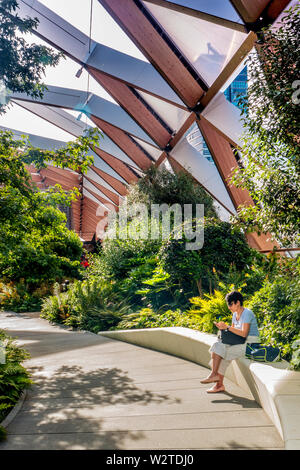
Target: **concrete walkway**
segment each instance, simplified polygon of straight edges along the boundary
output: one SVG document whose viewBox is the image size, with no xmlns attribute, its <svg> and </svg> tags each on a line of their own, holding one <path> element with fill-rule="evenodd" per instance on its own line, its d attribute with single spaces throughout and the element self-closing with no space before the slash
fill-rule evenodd
<svg viewBox="0 0 300 470">
<path fill-rule="evenodd" d="M 30 370 L 35 384 L 27 392 L 27 397 L 21 410 L 9 426 L 7 440 L 0 444 L 0 450 L 39 449 L 58 450 L 89 449 L 283 449 L 283 443 L 274 426 L 264 412 L 250 396 L 229 381 L 225 381 L 227 392 L 220 394 L 206 394 L 207 385 L 200 384 L 199 380 L 207 375 L 207 369 L 191 362 L 165 354 L 85 332 L 73 332 L 51 324 L 34 314 L 22 314 L 0 313 L 0 327 L 13 337 L 18 337 L 18 343 L 30 351 L 31 359 L 24 364 Z"/>
</svg>

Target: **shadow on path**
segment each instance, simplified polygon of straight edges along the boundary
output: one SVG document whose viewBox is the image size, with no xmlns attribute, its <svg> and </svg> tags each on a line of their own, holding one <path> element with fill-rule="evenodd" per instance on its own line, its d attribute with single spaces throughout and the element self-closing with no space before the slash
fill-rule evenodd
<svg viewBox="0 0 300 470">
<path fill-rule="evenodd" d="M 212 400 L 212 403 L 220 404 L 221 403 L 228 403 L 240 405 L 244 408 L 247 409 L 252 408 L 250 409 L 256 408 L 261 409 L 261 407 L 252 399 L 248 399 L 244 397 L 236 395 L 234 395 L 226 391 L 221 394 L 227 396 L 231 399 L 220 399 Z"/>
<path fill-rule="evenodd" d="M 72 448 L 85 449 L 122 449 L 130 442 L 145 438 L 144 432 L 126 430 L 126 416 L 120 417 L 115 413 L 107 415 L 105 407 L 124 405 L 139 405 L 180 403 L 181 400 L 168 397 L 168 395 L 139 389 L 127 375 L 124 371 L 118 368 L 101 368 L 88 372 L 79 366 L 61 366 L 50 376 L 44 377 L 42 367 L 33 367 L 29 368 L 34 384 L 28 391 L 28 395 L 22 410 L 8 428 L 8 437 L 7 444 L 0 444 L 0 449 L 10 448 L 19 449 L 68 449 Z"/>
</svg>

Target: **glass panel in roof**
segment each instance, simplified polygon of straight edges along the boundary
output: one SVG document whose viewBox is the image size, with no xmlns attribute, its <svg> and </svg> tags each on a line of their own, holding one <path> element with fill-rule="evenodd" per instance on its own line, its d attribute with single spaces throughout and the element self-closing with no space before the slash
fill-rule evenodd
<svg viewBox="0 0 300 470">
<path fill-rule="evenodd" d="M 234 212 L 234 208 L 231 200 L 216 166 L 209 158 L 209 155 L 205 155 L 205 151 L 208 149 L 201 132 L 196 132 L 196 128 L 193 124 L 179 142 L 170 153 L 170 155 L 189 171 L 200 184 L 218 201 L 226 207 L 229 211 Z"/>
<path fill-rule="evenodd" d="M 156 160 L 161 156 L 162 152 L 162 150 L 141 140 L 136 137 L 130 136 L 132 137 L 134 141 L 136 141 L 138 145 L 144 149 L 150 156 Z M 137 165 L 135 164 L 134 164 L 135 166 Z"/>
<path fill-rule="evenodd" d="M 243 22 L 229 0 L 165 0 L 169 3 L 173 3 L 197 10 L 206 13 L 222 18 L 233 21 L 241 23 Z"/>
<path fill-rule="evenodd" d="M 179 49 L 186 57 L 198 72 L 201 77 L 206 81 L 208 85 L 212 84 L 246 38 L 246 33 L 238 31 L 198 18 L 179 12 L 172 10 L 168 10 L 164 7 L 145 1 L 143 2 L 150 11 L 153 16 L 161 25 Z"/>
<path fill-rule="evenodd" d="M 223 93 L 218 93 L 216 96 L 208 105 L 203 111 L 202 116 L 208 121 L 217 129 L 218 129 L 233 142 L 238 145 L 242 146 L 241 137 L 244 131 L 241 119 L 241 112 L 239 108 L 232 103 L 227 100 Z"/>
<path fill-rule="evenodd" d="M 97 81 L 83 69 L 79 77 L 76 76 L 77 71 L 80 69 L 80 65 L 65 55 L 65 58 L 61 58 L 58 65 L 54 67 L 47 66 L 45 72 L 45 76 L 41 80 L 48 85 L 58 86 L 62 87 L 91 92 L 103 98 L 116 104 L 116 103 L 113 99 Z M 37 36 L 29 33 L 22 36 L 29 45 L 36 44 L 49 47 L 48 43 Z"/>
<path fill-rule="evenodd" d="M 5 113 L 0 116 L 0 126 L 2 126 L 20 131 L 25 134 L 27 133 L 39 135 L 47 138 L 64 141 L 70 141 L 75 140 L 75 137 L 52 124 L 42 119 L 29 111 L 14 103 L 9 108 Z"/>
<path fill-rule="evenodd" d="M 178 131 L 183 124 L 189 116 L 189 112 L 182 109 L 167 102 L 142 91 L 138 90 L 138 92 L 147 103 L 166 124 L 174 131 Z"/>
<path fill-rule="evenodd" d="M 120 51 L 141 59 L 147 62 L 147 60 L 126 34 L 97 0 L 93 0 L 91 37 L 96 41 Z M 40 2 L 70 23 L 84 33 L 89 36 L 90 28 L 90 22 L 91 0 L 87 1 L 79 0 L 40 0 Z"/>
</svg>

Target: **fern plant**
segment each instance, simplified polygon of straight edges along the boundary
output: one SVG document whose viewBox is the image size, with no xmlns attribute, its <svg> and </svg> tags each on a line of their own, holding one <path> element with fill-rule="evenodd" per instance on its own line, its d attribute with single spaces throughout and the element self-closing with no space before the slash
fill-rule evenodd
<svg viewBox="0 0 300 470">
<path fill-rule="evenodd" d="M 18 400 L 23 390 L 32 383 L 29 377 L 29 373 L 27 371 L 20 363 L 29 358 L 29 354 L 23 349 L 15 345 L 13 339 L 6 334 L 3 330 L 0 330 L 0 341 L 5 347 L 5 363 L 0 365 L 0 423 L 11 410 Z M 4 429 L 0 427 L 0 440 L 4 440 L 6 433 Z"/>
<path fill-rule="evenodd" d="M 200 330 L 204 332 L 211 333 L 217 333 L 218 330 L 214 324 L 214 322 L 223 321 L 231 324 L 231 314 L 228 309 L 227 304 L 225 298 L 225 294 L 221 290 L 217 290 L 212 294 L 204 294 L 204 298 L 198 297 L 194 297 L 189 299 L 192 305 L 188 312 L 194 319 L 198 319 L 199 323 Z"/>
<path fill-rule="evenodd" d="M 56 321 L 61 322 L 69 326 L 81 329 L 85 329 L 96 333 L 102 330 L 106 330 L 115 325 L 119 322 L 124 314 L 129 312 L 130 308 L 127 298 L 121 298 L 119 294 L 114 291 L 114 287 L 112 283 L 94 278 L 88 278 L 83 281 L 75 281 L 69 288 L 67 292 L 60 293 L 58 288 L 55 291 L 55 295 L 44 301 L 42 312 L 42 317 L 52 321 Z"/>
</svg>

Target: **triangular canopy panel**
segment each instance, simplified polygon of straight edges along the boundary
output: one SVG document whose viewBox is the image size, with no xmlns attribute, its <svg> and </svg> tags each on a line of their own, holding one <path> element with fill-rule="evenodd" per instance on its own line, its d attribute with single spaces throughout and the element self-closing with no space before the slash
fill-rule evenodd
<svg viewBox="0 0 300 470">
<path fill-rule="evenodd" d="M 242 128 L 240 110 L 225 98 L 223 92 L 241 69 L 247 56 L 256 45 L 256 31 L 263 25 L 275 23 L 290 2 L 286 0 L 124 0 L 98 0 L 94 18 L 90 17 L 90 28 L 76 23 L 74 11 L 70 18 L 59 16 L 66 11 L 63 3 L 52 12 L 50 2 L 34 0 L 19 0 L 18 15 L 36 17 L 40 20 L 35 34 L 42 40 L 62 51 L 80 67 L 76 74 L 79 78 L 83 68 L 96 82 L 100 93 L 69 86 L 49 85 L 42 98 L 33 99 L 25 94 L 15 93 L 11 95 L 12 102 L 61 129 L 73 138 L 82 134 L 88 126 L 97 126 L 105 136 L 100 142 L 100 149 L 94 148 L 94 164 L 84 176 L 49 166 L 39 174 L 31 167 L 33 178 L 40 186 L 61 181 L 67 189 L 74 180 L 82 190 L 82 203 L 74 205 L 74 228 L 82 237 L 91 240 L 100 221 L 104 220 L 104 211 L 110 204 L 118 206 L 126 194 L 128 183 L 135 182 L 150 165 L 166 165 L 176 171 L 183 169 L 192 175 L 227 213 L 234 213 L 240 204 L 254 204 L 248 193 L 230 185 L 229 178 L 237 166 L 236 151 L 241 143 Z M 114 41 L 110 42 L 89 33 L 96 24 L 101 28 L 102 18 L 108 19 L 113 30 L 120 31 L 133 47 L 128 53 Z M 62 145 L 62 141 L 35 135 L 34 129 L 29 136 L 33 143 L 45 148 Z M 254 235 L 248 239 L 254 247 L 266 250 L 273 247 L 266 237 Z M 192 144 L 188 135 L 198 130 L 202 146 L 209 151 L 209 158 Z M 89 19 L 90 13 L 87 5 L 85 15 Z M 87 116 L 85 123 L 81 121 L 82 114 Z M 105 94 L 112 100 L 104 99 Z"/>
</svg>

